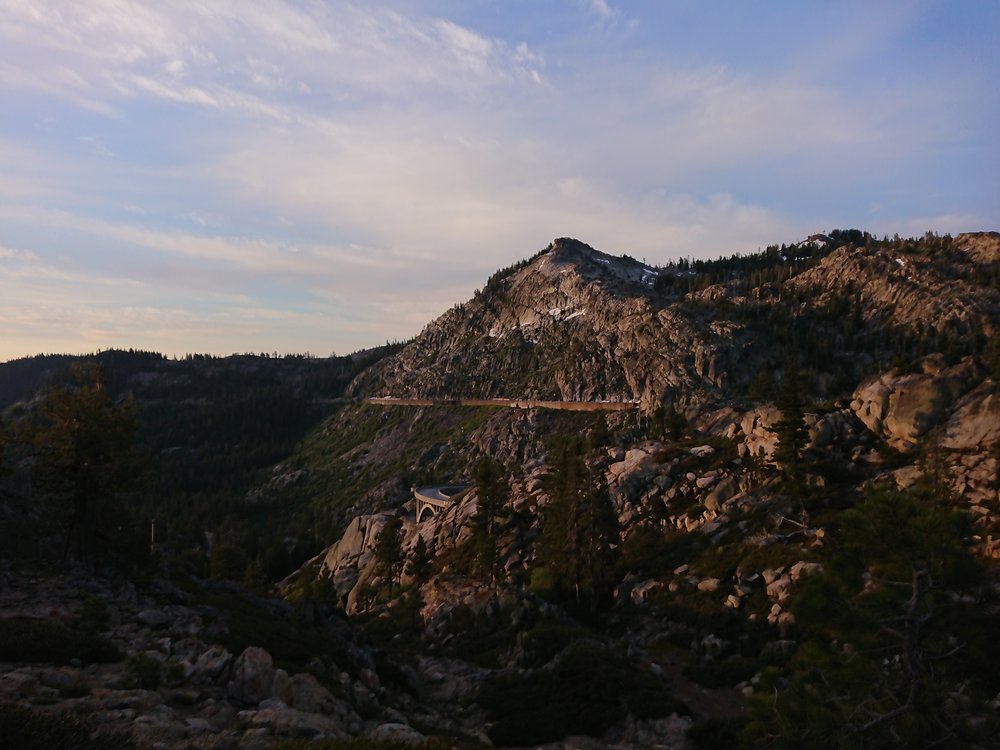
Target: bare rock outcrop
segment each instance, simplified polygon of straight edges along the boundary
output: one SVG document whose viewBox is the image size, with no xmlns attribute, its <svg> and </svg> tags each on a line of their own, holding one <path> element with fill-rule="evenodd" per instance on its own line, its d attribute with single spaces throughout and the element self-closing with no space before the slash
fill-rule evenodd
<svg viewBox="0 0 1000 750">
<path fill-rule="evenodd" d="M 987 380 L 968 393 L 954 404 L 954 409 L 944 428 L 941 446 L 953 450 L 974 450 L 988 449 L 1000 442 L 1000 394 L 992 381 Z"/>
<path fill-rule="evenodd" d="M 918 447 L 919 439 L 943 420 L 950 405 L 970 387 L 977 373 L 974 363 L 968 359 L 952 367 L 944 367 L 940 356 L 924 359 L 922 372 L 901 374 L 893 370 L 865 381 L 855 390 L 851 408 L 857 417 L 875 434 L 885 439 L 890 446 L 904 452 L 912 452 Z"/>
</svg>

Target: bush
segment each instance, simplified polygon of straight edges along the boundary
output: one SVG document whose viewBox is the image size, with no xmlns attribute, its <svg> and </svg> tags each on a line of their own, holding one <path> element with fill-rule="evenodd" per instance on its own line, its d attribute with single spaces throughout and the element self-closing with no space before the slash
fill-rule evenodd
<svg viewBox="0 0 1000 750">
<path fill-rule="evenodd" d="M 58 623 L 21 617 L 0 620 L 0 661 L 52 662 L 58 664 L 66 664 L 75 658 L 85 663 L 102 663 L 119 661 L 122 657 L 121 652 L 112 642 L 91 633 L 76 632 Z"/>
<path fill-rule="evenodd" d="M 527 668 L 539 668 L 547 664 L 557 655 L 580 638 L 588 635 L 587 631 L 579 626 L 549 621 L 539 622 L 533 629 L 525 633 L 522 644 L 523 657 L 521 661 L 522 665 Z"/>
<path fill-rule="evenodd" d="M 513 627 L 509 618 L 505 613 L 491 614 L 484 612 L 475 612 L 469 605 L 460 604 L 452 609 L 443 634 L 453 636 L 444 648 L 446 653 L 484 667 L 496 668 L 501 665 L 502 658 L 514 642 L 518 630 Z"/>
<path fill-rule="evenodd" d="M 98 597 L 89 597 L 82 604 L 76 616 L 76 627 L 84 632 L 96 634 L 105 631 L 108 626 L 110 615 L 106 601 Z"/>
<path fill-rule="evenodd" d="M 761 665 L 756 659 L 732 658 L 727 660 L 691 665 L 684 668 L 683 674 L 702 687 L 711 689 L 734 686 L 753 677 L 761 669 Z"/>
<path fill-rule="evenodd" d="M 0 705 L 0 743 L 5 747 L 20 750 L 137 750 L 130 736 L 118 733 L 96 732 L 92 725 L 79 719 L 47 713 L 39 714 L 17 706 Z"/>
<path fill-rule="evenodd" d="M 156 658 L 148 653 L 143 652 L 131 656 L 126 663 L 125 683 L 131 689 L 139 688 L 149 690 L 155 690 L 160 686 L 162 678 L 162 665 Z"/>
<path fill-rule="evenodd" d="M 213 593 L 199 598 L 198 603 L 220 610 L 227 626 L 227 634 L 222 643 L 232 652 L 238 654 L 250 646 L 259 646 L 266 649 L 275 660 L 275 665 L 291 672 L 303 671 L 305 665 L 313 655 L 326 662 L 333 662 L 349 674 L 357 675 L 360 669 L 355 658 L 339 637 L 332 637 L 330 632 L 310 622 L 295 619 L 266 608 L 266 600 L 257 600 L 260 604 L 237 594 L 227 593 Z"/>
<path fill-rule="evenodd" d="M 748 722 L 744 716 L 734 718 L 713 718 L 705 719 L 695 722 L 688 731 L 686 736 L 689 741 L 693 742 L 695 747 L 710 750 L 726 747 L 740 747 L 741 732 Z"/>
<path fill-rule="evenodd" d="M 571 734 L 584 734 L 598 738 L 629 713 L 640 719 L 659 717 L 675 713 L 689 713 L 684 704 L 674 698 L 662 684 L 650 674 L 636 670 L 621 654 L 596 645 L 582 644 L 568 650 L 548 667 L 525 675 L 501 673 L 485 684 L 477 702 L 486 708 L 488 719 L 495 722 L 489 731 L 489 738 L 496 745 L 524 746 L 553 741 Z"/>
</svg>

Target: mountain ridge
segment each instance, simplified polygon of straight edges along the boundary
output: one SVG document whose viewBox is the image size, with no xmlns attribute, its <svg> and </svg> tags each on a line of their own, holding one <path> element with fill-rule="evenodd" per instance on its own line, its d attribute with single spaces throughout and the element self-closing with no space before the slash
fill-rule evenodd
<svg viewBox="0 0 1000 750">
<path fill-rule="evenodd" d="M 557 398 L 563 400 L 638 400 L 648 412 L 680 390 L 701 398 L 726 397 L 727 382 L 748 382 L 747 368 L 739 363 L 764 345 L 761 316 L 806 317 L 817 313 L 788 306 L 768 283 L 746 287 L 749 277 L 729 279 L 683 295 L 669 292 L 673 280 L 697 275 L 690 269 L 655 269 L 631 258 L 609 256 L 579 241 L 565 238 L 556 240 L 525 264 L 493 280 L 470 300 L 457 305 L 431 323 L 401 351 L 360 376 L 348 389 L 354 395 L 424 398 Z M 827 251 L 812 267 L 793 269 L 788 291 L 802 298 L 802 307 L 831 308 L 830 315 L 858 314 L 859 324 L 888 333 L 893 326 L 912 338 L 990 336 L 1000 321 L 1000 292 L 984 282 L 997 273 L 1000 238 L 994 233 L 972 233 L 926 243 L 919 254 L 903 242 L 869 241 L 869 246 L 844 245 Z M 869 375 L 892 357 L 870 363 Z M 952 263 L 958 275 L 945 272 Z"/>
</svg>

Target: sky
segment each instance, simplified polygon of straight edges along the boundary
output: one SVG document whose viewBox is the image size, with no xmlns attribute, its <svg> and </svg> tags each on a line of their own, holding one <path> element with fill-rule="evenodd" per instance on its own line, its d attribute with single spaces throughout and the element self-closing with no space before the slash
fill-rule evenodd
<svg viewBox="0 0 1000 750">
<path fill-rule="evenodd" d="M 289 0 L 0 0 L 0 361 L 43 352 L 85 353 L 113 347 L 184 353 L 279 352 L 325 356 L 411 337 L 448 308 L 469 298 L 491 273 L 543 249 L 556 237 L 576 237 L 603 251 L 661 264 L 677 258 L 743 253 L 837 227 L 906 235 L 1000 229 L 1000 3 L 989 0 L 870 2 L 626 0 Z"/>
</svg>

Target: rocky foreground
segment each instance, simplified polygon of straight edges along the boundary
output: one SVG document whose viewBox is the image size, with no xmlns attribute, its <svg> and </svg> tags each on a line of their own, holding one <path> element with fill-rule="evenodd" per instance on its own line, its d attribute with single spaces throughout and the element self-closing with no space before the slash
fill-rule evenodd
<svg viewBox="0 0 1000 750">
<path fill-rule="evenodd" d="M 185 748 L 266 748 L 281 738 L 311 739 L 357 737 L 418 743 L 424 737 L 395 706 L 434 723 L 437 719 L 414 698 L 416 676 L 401 670 L 394 675 L 403 685 L 389 688 L 381 683 L 374 649 L 363 644 L 345 621 L 313 612 L 297 612 L 280 600 L 255 598 L 230 585 L 187 591 L 160 579 L 140 585 L 124 580 L 107 580 L 82 574 L 24 572 L 5 566 L 0 570 L 0 605 L 4 660 L 0 662 L 0 704 L 25 706 L 46 713 L 84 717 L 103 732 L 128 732 L 140 747 Z M 258 645 L 230 651 L 234 641 L 254 635 L 232 635 L 251 626 L 254 619 L 264 629 L 255 640 L 277 642 L 283 654 L 294 638 L 325 639 L 332 647 L 306 659 L 302 670 Z M 340 654 L 341 664 L 327 656 L 333 650 Z"/>
</svg>

